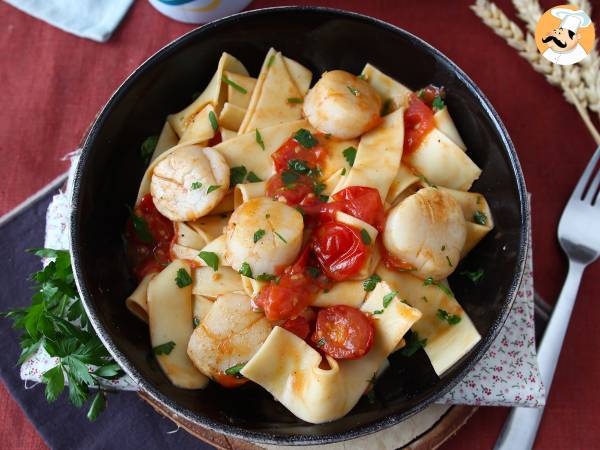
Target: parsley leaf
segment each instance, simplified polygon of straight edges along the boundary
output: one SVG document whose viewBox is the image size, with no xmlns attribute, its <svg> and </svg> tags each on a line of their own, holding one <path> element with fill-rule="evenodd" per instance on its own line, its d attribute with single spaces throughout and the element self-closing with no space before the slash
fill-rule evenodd
<svg viewBox="0 0 600 450">
<path fill-rule="evenodd" d="M 263 238 L 266 233 L 267 232 L 263 229 L 258 229 L 254 234 L 253 238 L 253 242 L 256 243 L 261 239 Z"/>
<path fill-rule="evenodd" d="M 446 258 L 449 266 L 452 267 L 453 267 L 453 265 L 449 257 L 449 256 L 446 255 Z"/>
<path fill-rule="evenodd" d="M 149 163 L 158 142 L 158 136 L 154 135 L 146 138 L 143 142 L 140 147 L 140 154 L 145 163 L 147 164 Z"/>
<path fill-rule="evenodd" d="M 314 184 L 314 192 L 316 195 L 320 195 L 325 189 L 326 187 L 325 183 L 319 182 Z"/>
<path fill-rule="evenodd" d="M 212 111 L 210 111 L 208 115 L 208 116 L 211 126 L 215 132 L 218 130 L 219 126 L 217 118 L 214 112 Z"/>
<path fill-rule="evenodd" d="M 367 292 L 373 291 L 378 283 L 382 280 L 380 276 L 376 274 L 373 274 L 365 280 L 363 282 L 363 289 Z"/>
<path fill-rule="evenodd" d="M 169 355 L 172 351 L 176 345 L 176 343 L 172 341 L 167 342 L 154 347 L 153 348 L 152 350 L 155 355 Z"/>
<path fill-rule="evenodd" d="M 317 343 L 316 346 L 319 348 L 323 347 L 326 343 L 326 340 L 324 338 L 320 338 Z"/>
<path fill-rule="evenodd" d="M 267 68 L 270 68 L 274 62 L 275 60 L 275 56 L 277 55 L 273 54 L 269 59 L 267 63 Z"/>
<path fill-rule="evenodd" d="M 367 78 L 366 74 L 365 75 L 364 73 L 359 75 L 356 77 L 362 80 L 366 80 Z"/>
<path fill-rule="evenodd" d="M 200 323 L 200 319 L 198 317 L 194 316 L 193 319 L 193 328 L 196 328 Z"/>
<path fill-rule="evenodd" d="M 432 104 L 432 109 L 437 110 L 441 110 L 445 108 L 445 104 L 441 96 L 439 95 L 438 95 L 433 99 Z"/>
<path fill-rule="evenodd" d="M 454 325 L 458 324 L 461 320 L 461 317 L 457 315 L 453 314 L 449 314 L 446 310 L 440 309 L 438 309 L 437 312 L 436 317 L 441 320 L 446 322 L 450 325 Z"/>
<path fill-rule="evenodd" d="M 209 194 L 214 191 L 221 187 L 220 185 L 210 185 L 207 190 L 207 194 Z"/>
<path fill-rule="evenodd" d="M 347 172 L 346 173 L 346 168 L 344 167 L 341 173 L 341 176 L 345 176 Z"/>
<path fill-rule="evenodd" d="M 250 266 L 247 262 L 243 262 L 240 268 L 239 273 L 244 276 L 249 278 L 253 278 L 252 270 Z"/>
<path fill-rule="evenodd" d="M 241 165 L 243 166 L 238 166 L 230 168 L 230 188 L 232 188 L 236 185 L 244 182 L 245 179 L 247 174 L 247 170 L 245 166 Z"/>
<path fill-rule="evenodd" d="M 191 190 L 195 190 L 203 188 L 202 187 L 202 183 L 200 182 L 193 182 L 191 185 Z"/>
<path fill-rule="evenodd" d="M 204 262 L 216 272 L 218 270 L 219 264 L 219 258 L 217 254 L 213 252 L 205 251 L 200 251 L 198 255 Z"/>
<path fill-rule="evenodd" d="M 287 243 L 286 239 L 280 234 L 276 231 L 273 231 L 274 234 L 281 240 L 285 243 Z"/>
<path fill-rule="evenodd" d="M 265 150 L 265 145 L 261 135 L 258 129 L 255 129 L 255 137 L 257 144 L 263 149 L 261 150 Z"/>
<path fill-rule="evenodd" d="M 385 100 L 381 108 L 380 112 L 380 116 L 382 117 L 390 113 L 393 105 L 392 99 L 389 99 L 389 98 Z"/>
<path fill-rule="evenodd" d="M 306 270 L 311 277 L 315 279 L 319 277 L 321 275 L 321 271 L 316 267 L 312 266 L 308 266 L 306 269 Z"/>
<path fill-rule="evenodd" d="M 223 75 L 222 77 L 222 81 L 229 85 L 236 90 L 243 94 L 247 94 L 248 91 L 243 87 L 228 78 L 227 76 Z"/>
<path fill-rule="evenodd" d="M 474 222 L 480 225 L 486 225 L 487 223 L 487 216 L 481 211 L 477 210 L 473 215 L 473 218 Z"/>
<path fill-rule="evenodd" d="M 225 370 L 225 374 L 230 376 L 234 376 L 237 378 L 241 378 L 243 377 L 240 372 L 242 370 L 245 365 L 245 363 L 241 363 L 233 366 Z"/>
<path fill-rule="evenodd" d="M 383 299 L 383 304 L 384 308 L 387 308 L 394 298 L 398 295 L 398 291 L 392 291 L 384 296 Z"/>
<path fill-rule="evenodd" d="M 469 278 L 472 282 L 476 284 L 483 278 L 484 274 L 484 271 L 481 267 L 480 269 L 470 272 L 472 271 L 464 271 L 460 272 L 460 275 L 463 275 Z"/>
<path fill-rule="evenodd" d="M 105 410 L 106 406 L 106 400 L 104 392 L 100 390 L 96 394 L 91 404 L 87 414 L 87 418 L 91 421 L 95 421 L 101 413 Z"/>
<path fill-rule="evenodd" d="M 366 245 L 370 245 L 372 242 L 371 236 L 370 235 L 367 230 L 366 230 L 363 228 L 360 233 L 361 235 L 362 242 Z"/>
<path fill-rule="evenodd" d="M 419 339 L 418 332 L 412 331 L 406 338 L 406 344 L 400 351 L 401 354 L 406 357 L 409 357 L 413 355 L 420 349 L 425 347 L 427 342 L 427 338 Z"/>
<path fill-rule="evenodd" d="M 54 402 L 60 395 L 63 391 L 65 386 L 64 381 L 64 376 L 62 367 L 59 365 L 43 373 L 42 378 L 42 382 L 46 384 L 45 393 L 46 398 L 49 403 Z"/>
<path fill-rule="evenodd" d="M 288 103 L 293 104 L 299 104 L 303 103 L 303 99 L 301 98 L 288 98 L 287 101 Z"/>
<path fill-rule="evenodd" d="M 185 268 L 180 268 L 177 272 L 177 277 L 176 275 L 175 281 L 176 283 L 179 288 L 183 288 L 192 284 L 192 279 L 190 275 Z"/>
<path fill-rule="evenodd" d="M 299 174 L 309 175 L 312 174 L 312 170 L 308 165 L 307 161 L 298 159 L 292 159 L 288 161 L 288 168 L 293 171 Z"/>
<path fill-rule="evenodd" d="M 355 161 L 357 150 L 355 147 L 351 146 L 343 150 L 343 155 L 346 160 L 350 166 L 351 167 L 352 167 Z"/>
<path fill-rule="evenodd" d="M 264 273 L 260 275 L 258 275 L 255 279 L 258 281 L 269 281 L 276 280 L 278 277 L 275 275 Z"/>
<path fill-rule="evenodd" d="M 352 95 L 357 96 L 360 94 L 360 91 L 357 89 L 353 87 L 348 85 L 347 87 L 348 89 L 352 94 Z"/>
<path fill-rule="evenodd" d="M 153 244 L 154 240 L 148 225 L 147 221 L 143 217 L 136 215 L 132 209 L 128 207 L 130 211 L 130 216 L 135 233 L 138 238 L 143 242 L 149 244 Z"/>
<path fill-rule="evenodd" d="M 247 176 L 247 181 L 251 183 L 259 182 L 263 181 L 252 171 L 250 171 Z"/>
<path fill-rule="evenodd" d="M 317 145 L 318 141 L 308 130 L 301 128 L 294 134 L 293 139 L 300 144 L 303 148 L 311 148 Z"/>
<path fill-rule="evenodd" d="M 292 184 L 296 182 L 299 178 L 298 174 L 292 171 L 288 170 L 284 170 L 281 174 L 281 178 L 286 187 L 290 188 Z"/>
<path fill-rule="evenodd" d="M 432 277 L 429 277 L 424 280 L 423 285 L 426 286 L 435 286 L 439 288 L 441 290 L 449 297 L 454 297 L 453 293 L 444 285 L 439 282 L 435 281 Z"/>
</svg>

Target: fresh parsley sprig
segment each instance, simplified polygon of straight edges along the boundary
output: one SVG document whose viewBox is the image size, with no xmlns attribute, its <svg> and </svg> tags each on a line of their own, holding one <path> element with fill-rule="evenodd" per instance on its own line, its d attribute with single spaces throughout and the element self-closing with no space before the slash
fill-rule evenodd
<svg viewBox="0 0 600 450">
<path fill-rule="evenodd" d="M 42 249 L 29 250 L 41 258 L 52 259 L 43 269 L 32 275 L 35 292 L 30 306 L 11 310 L 2 314 L 14 321 L 13 328 L 23 332 L 20 338 L 21 354 L 16 364 L 21 364 L 34 354 L 39 348 L 43 348 L 52 357 L 58 358 L 57 365 L 42 374 L 42 382 L 46 384 L 45 395 L 49 403 L 55 401 L 65 389 L 65 380 L 68 380 L 68 396 L 73 405 L 80 408 L 90 399 L 90 386 L 99 389 L 90 403 L 87 416 L 93 422 L 106 407 L 105 394 L 100 385 L 101 379 L 110 380 L 120 377 L 122 373 L 121 369 L 110 356 L 91 326 L 78 295 L 74 280 L 69 252 L 64 250 Z M 94 370 L 90 371 L 89 366 L 95 366 Z"/>
</svg>

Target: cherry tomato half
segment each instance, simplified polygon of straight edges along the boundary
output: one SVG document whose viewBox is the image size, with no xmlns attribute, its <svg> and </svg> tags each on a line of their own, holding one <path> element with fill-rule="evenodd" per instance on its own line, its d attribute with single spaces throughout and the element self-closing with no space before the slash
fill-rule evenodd
<svg viewBox="0 0 600 450">
<path fill-rule="evenodd" d="M 335 281 L 342 281 L 356 274 L 363 266 L 367 258 L 367 248 L 363 243 L 358 232 L 346 225 L 334 222 L 329 222 L 321 225 L 315 232 L 312 243 L 312 248 L 318 261 L 326 275 Z"/>
<path fill-rule="evenodd" d="M 284 198 L 287 204 L 291 206 L 295 206 L 299 204 L 308 196 L 313 195 L 314 186 L 314 182 L 310 177 L 303 175 L 298 176 L 297 179 L 290 183 L 286 184 L 282 179 L 282 175 L 278 173 L 272 176 L 267 182 L 266 195 L 277 199 Z"/>
<path fill-rule="evenodd" d="M 326 153 L 322 146 L 318 144 L 311 148 L 305 148 L 294 139 L 290 137 L 277 151 L 272 154 L 272 158 L 274 161 L 276 171 L 279 173 L 288 168 L 288 162 L 291 160 L 302 160 L 306 162 L 308 166 L 313 168 L 317 167 L 320 161 Z"/>
<path fill-rule="evenodd" d="M 432 110 L 414 93 L 411 93 L 408 107 L 404 113 L 404 123 L 405 127 L 404 144 L 404 154 L 409 154 L 417 148 L 423 139 L 434 127 L 434 123 Z"/>
<path fill-rule="evenodd" d="M 298 316 L 298 317 L 291 319 L 286 320 L 281 326 L 288 331 L 296 335 L 305 341 L 307 339 L 310 333 L 310 322 L 306 317 L 302 316 Z"/>
<path fill-rule="evenodd" d="M 343 206 L 343 211 L 374 226 L 382 231 L 385 221 L 385 215 L 381 197 L 378 190 L 373 188 L 360 186 L 352 186 L 339 191 L 331 197 L 336 202 L 342 202 Z"/>
<path fill-rule="evenodd" d="M 213 379 L 222 386 L 228 388 L 235 388 L 240 386 L 248 382 L 248 379 L 242 377 L 238 377 L 221 373 L 223 374 L 217 374 Z"/>
<path fill-rule="evenodd" d="M 358 309 L 344 305 L 338 305 L 322 309 L 317 314 L 316 328 L 311 338 L 314 345 L 324 353 L 336 359 L 357 359 L 368 353 L 372 346 L 374 337 L 374 327 L 369 317 Z"/>
</svg>

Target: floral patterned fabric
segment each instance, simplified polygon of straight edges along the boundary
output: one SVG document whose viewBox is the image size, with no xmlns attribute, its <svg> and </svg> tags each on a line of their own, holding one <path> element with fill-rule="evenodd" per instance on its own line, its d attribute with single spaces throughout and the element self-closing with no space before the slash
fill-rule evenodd
<svg viewBox="0 0 600 450">
<path fill-rule="evenodd" d="M 537 363 L 534 332 L 534 298 L 531 247 L 529 249 L 524 277 L 512 309 L 502 330 L 487 352 L 476 365 L 458 385 L 437 403 L 454 404 L 539 407 L 544 404 L 544 389 L 541 382 Z M 55 196 L 48 209 L 47 216 L 45 246 L 50 248 L 69 249 L 69 223 L 71 190 L 69 182 L 67 190 Z M 36 354 L 21 366 L 21 378 L 28 381 L 39 382 L 42 374 L 57 363 L 41 348 Z M 135 383 L 128 376 L 108 383 L 113 389 L 137 390 Z M 72 159 L 72 172 L 77 160 L 76 152 Z"/>
</svg>

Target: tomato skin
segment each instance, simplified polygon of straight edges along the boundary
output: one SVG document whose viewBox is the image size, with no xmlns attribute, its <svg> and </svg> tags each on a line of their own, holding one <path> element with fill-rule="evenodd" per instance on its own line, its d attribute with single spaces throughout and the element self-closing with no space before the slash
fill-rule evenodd
<svg viewBox="0 0 600 450">
<path fill-rule="evenodd" d="M 316 327 L 311 339 L 314 345 L 324 353 L 336 359 L 357 359 L 367 354 L 373 345 L 374 335 L 374 326 L 369 317 L 359 309 L 344 305 L 338 305 L 321 309 L 317 316 Z"/>
<path fill-rule="evenodd" d="M 217 131 L 212 138 L 208 141 L 207 146 L 210 147 L 216 146 L 222 142 L 222 135 L 220 131 Z"/>
<path fill-rule="evenodd" d="M 312 248 L 325 274 L 334 281 L 342 281 L 356 274 L 363 266 L 367 258 L 367 249 L 357 231 L 346 225 L 334 222 L 328 222 L 321 225 L 314 233 L 312 244 Z"/>
<path fill-rule="evenodd" d="M 420 91 L 419 97 L 428 107 L 432 108 L 435 97 L 445 98 L 445 89 L 442 87 L 438 87 L 434 85 L 428 85 Z"/>
<path fill-rule="evenodd" d="M 310 333 L 310 323 L 308 319 L 303 316 L 299 316 L 292 319 L 286 320 L 281 326 L 288 331 L 295 334 L 302 339 L 305 340 L 307 339 Z"/>
<path fill-rule="evenodd" d="M 137 279 L 141 281 L 146 275 L 155 272 L 159 272 L 171 261 L 170 252 L 171 243 L 174 238 L 174 230 L 173 223 L 168 219 L 158 212 L 153 202 L 151 195 L 147 194 L 142 199 L 135 209 L 133 214 L 145 220 L 152 238 L 152 243 L 144 242 L 135 231 L 131 219 L 129 219 L 126 229 L 126 234 L 128 245 L 128 253 L 133 263 L 133 272 Z"/>
<path fill-rule="evenodd" d="M 339 191 L 331 197 L 334 201 L 343 203 L 343 207 L 342 211 L 368 223 L 382 232 L 385 222 L 385 214 L 379 191 L 373 188 L 358 186 L 352 186 Z"/>
<path fill-rule="evenodd" d="M 288 162 L 291 160 L 302 160 L 307 162 L 308 166 L 313 168 L 318 166 L 319 162 L 322 160 L 326 153 L 324 149 L 320 144 L 308 149 L 299 144 L 294 138 L 289 138 L 277 151 L 272 154 L 272 158 L 274 161 L 276 171 L 279 173 L 284 170 L 288 169 Z"/>
<path fill-rule="evenodd" d="M 222 373 L 215 376 L 214 380 L 222 386 L 226 388 L 236 388 L 248 382 L 248 379 L 242 377 L 240 378 Z"/>
<path fill-rule="evenodd" d="M 314 184 L 313 180 L 309 177 L 301 174 L 296 181 L 288 186 L 283 182 L 281 174 L 278 173 L 272 176 L 267 182 L 266 195 L 277 199 L 285 199 L 286 203 L 291 206 L 299 205 L 302 201 L 313 194 Z"/>
<path fill-rule="evenodd" d="M 432 110 L 414 93 L 411 93 L 408 107 L 404 113 L 404 123 L 405 127 L 404 144 L 404 154 L 409 154 L 417 149 L 423 139 L 434 127 L 434 123 Z"/>
</svg>

